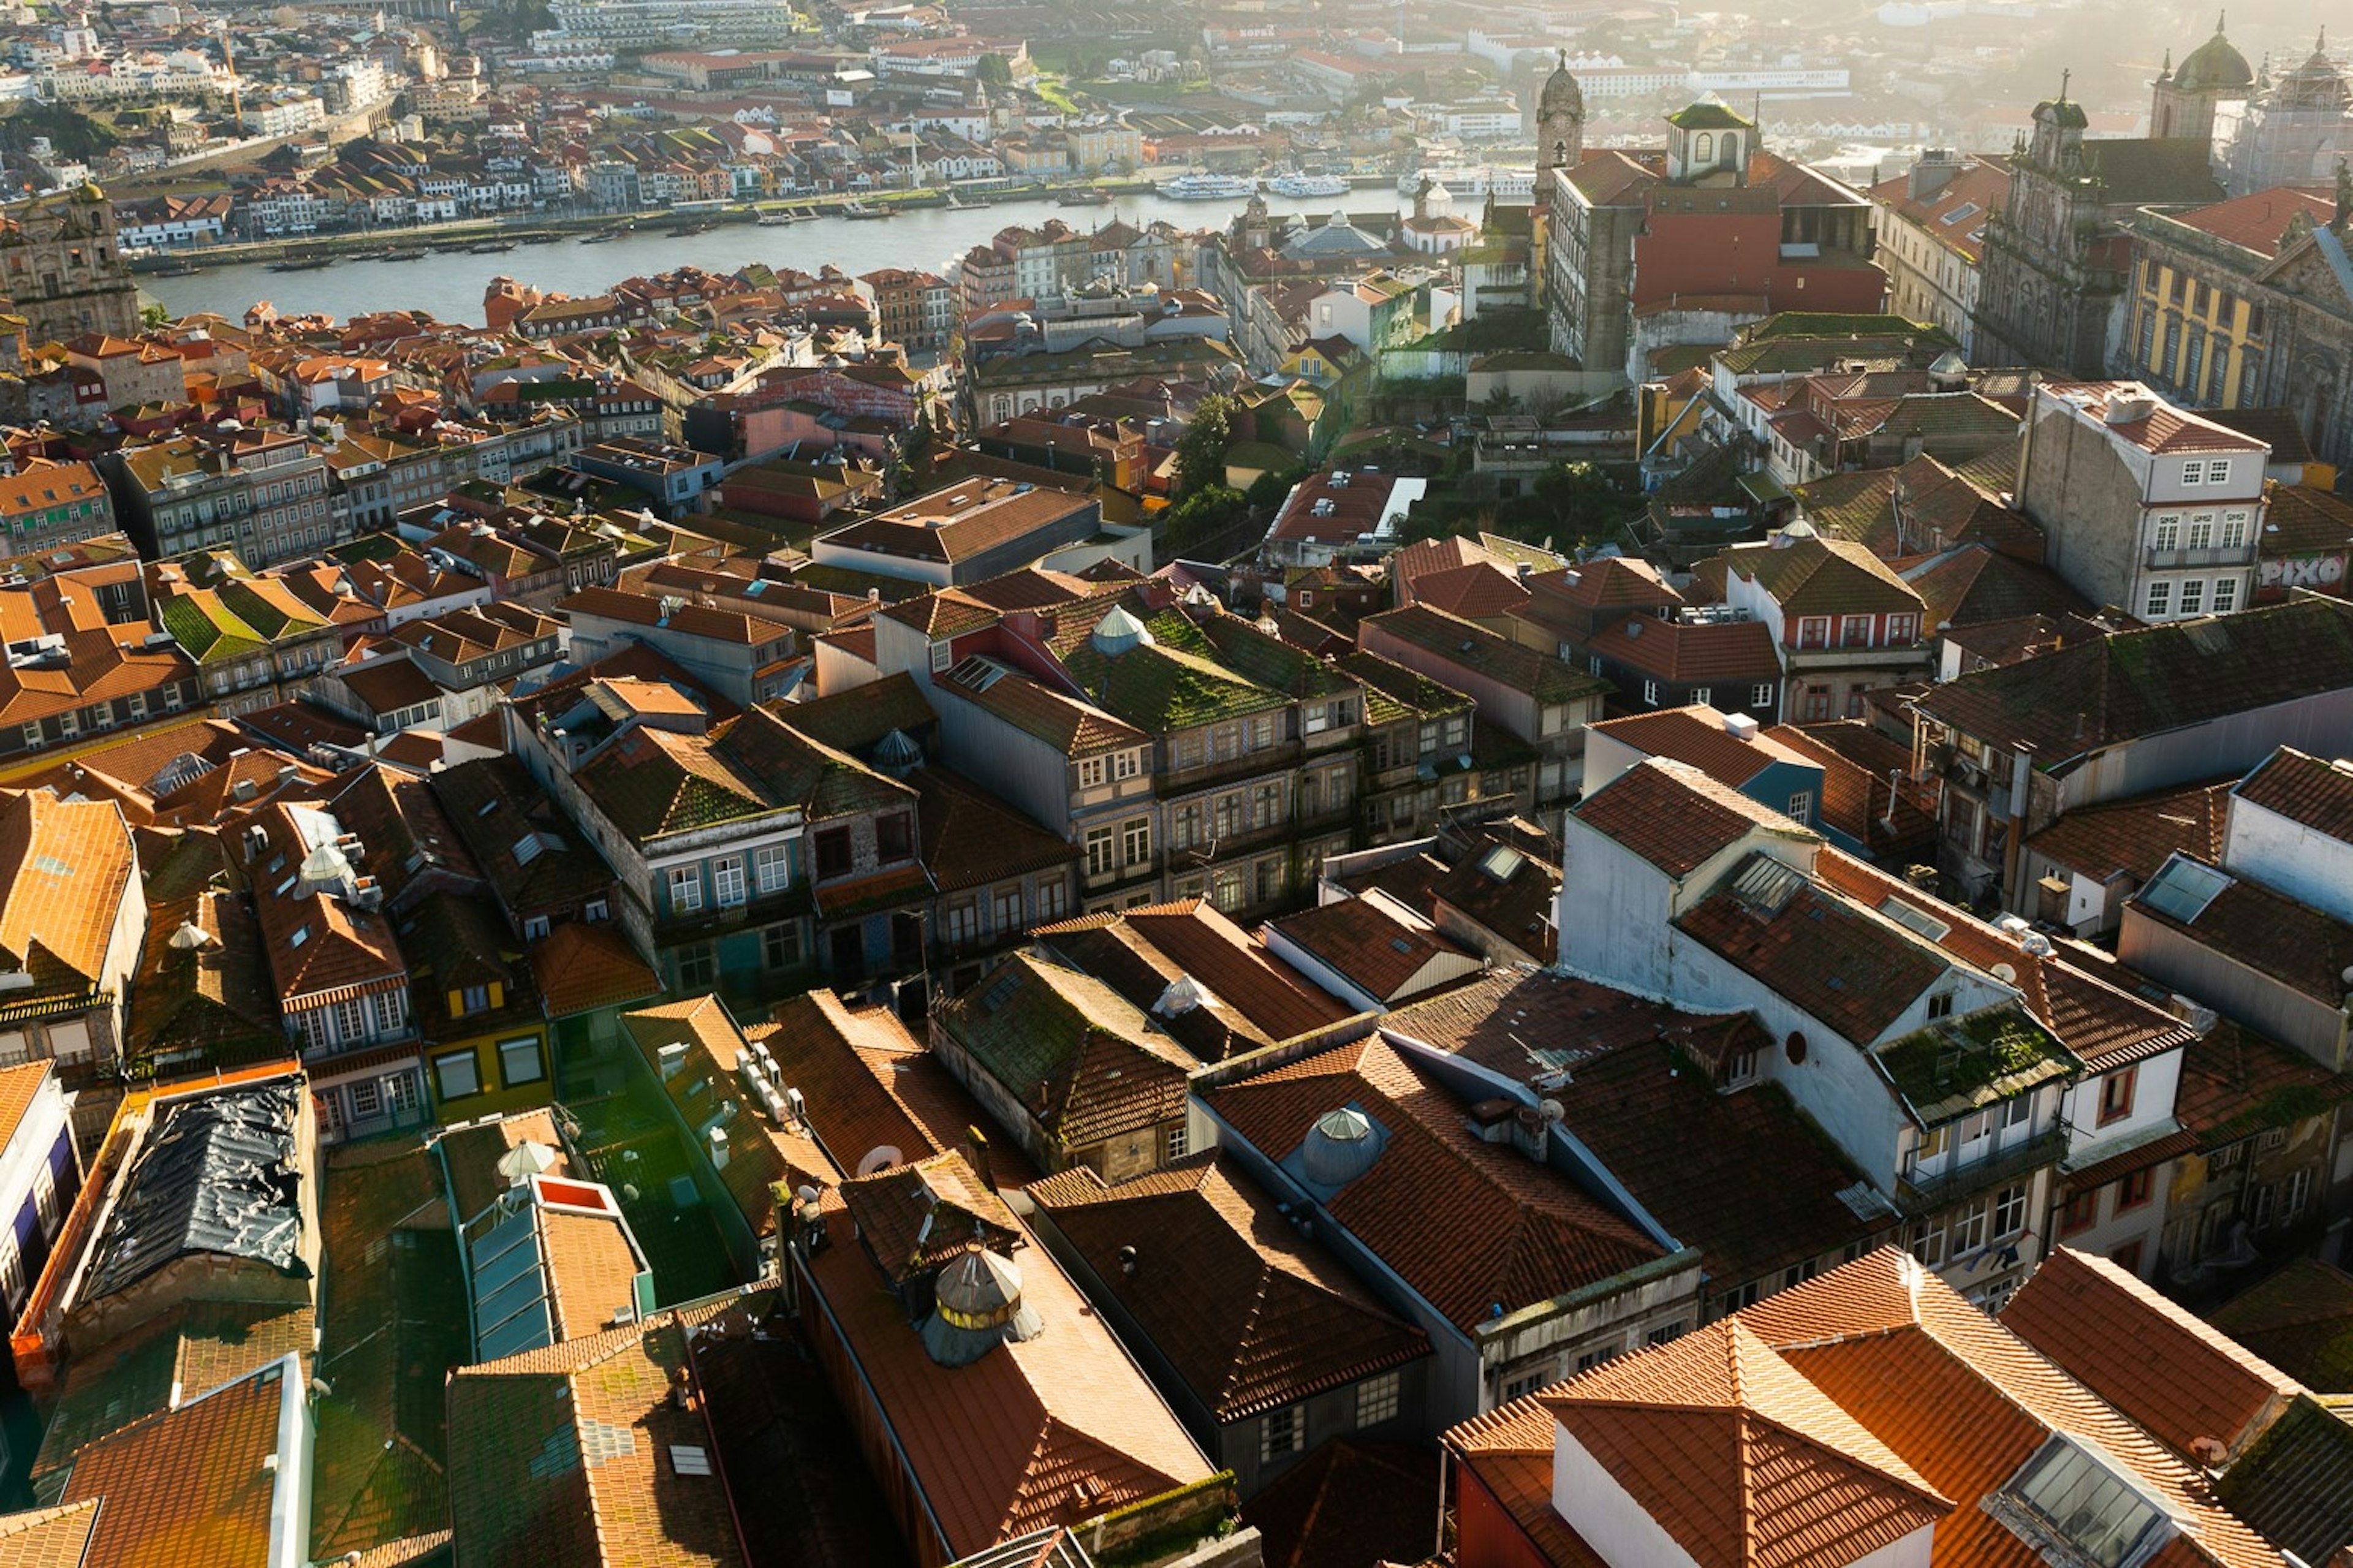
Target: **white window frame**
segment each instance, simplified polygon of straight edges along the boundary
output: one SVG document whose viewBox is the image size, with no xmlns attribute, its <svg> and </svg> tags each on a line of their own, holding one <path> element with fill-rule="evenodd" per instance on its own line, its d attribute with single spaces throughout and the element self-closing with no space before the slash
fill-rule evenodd
<svg viewBox="0 0 2353 1568">
<path fill-rule="evenodd" d="M 781 844 L 759 846 L 754 850 L 752 865 L 754 891 L 761 896 L 780 891 L 790 884 L 790 853 L 788 846 Z"/>
<path fill-rule="evenodd" d="M 2169 580 L 2156 580 L 2148 584 L 2146 601 L 2146 614 L 2148 618 L 2169 616 L 2172 613 L 2172 585 Z"/>
<path fill-rule="evenodd" d="M 2238 588 L 2240 580 L 2236 575 L 2214 579 L 2209 610 L 2209 614 L 2219 615 L 2234 613 L 2237 607 Z"/>
<path fill-rule="evenodd" d="M 1356 1393 L 1356 1426 L 1360 1429 L 1395 1419 L 1402 1407 L 1402 1373 L 1396 1369 L 1358 1383 Z"/>
<path fill-rule="evenodd" d="M 715 906 L 721 909 L 739 908 L 747 901 L 747 885 L 744 860 L 740 854 L 715 858 L 711 864 Z"/>
<path fill-rule="evenodd" d="M 704 897 L 702 866 L 695 864 L 670 868 L 667 873 L 670 907 L 671 912 L 678 914 L 697 913 L 703 908 Z"/>
<path fill-rule="evenodd" d="M 1262 1464 L 1303 1451 L 1305 1444 L 1305 1410 L 1303 1405 L 1293 1404 L 1267 1411 L 1260 1419 L 1260 1459 Z"/>
</svg>

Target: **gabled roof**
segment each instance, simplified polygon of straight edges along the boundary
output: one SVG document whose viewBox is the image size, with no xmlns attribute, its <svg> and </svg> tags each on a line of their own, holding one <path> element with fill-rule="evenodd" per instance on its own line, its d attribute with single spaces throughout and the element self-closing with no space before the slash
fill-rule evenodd
<svg viewBox="0 0 2353 1568">
<path fill-rule="evenodd" d="M 280 1516 L 287 1510 L 280 1486 L 293 1488 L 301 1456 L 280 1453 L 279 1439 L 288 1422 L 287 1405 L 301 1398 L 305 1380 L 299 1359 L 290 1355 L 249 1375 L 114 1434 L 81 1451 L 59 1500 L 66 1505 L 96 1502 L 98 1513 L 78 1556 L 63 1560 L 83 1568 L 205 1568 L 216 1564 L 254 1564 L 301 1558 L 308 1542 L 280 1540 L 280 1531 L 306 1531 L 307 1521 Z"/>
<path fill-rule="evenodd" d="M 2098 750 L 2353 686 L 2353 605 L 2317 595 L 2226 616 L 2118 632 L 2010 666 L 1973 671 L 1932 688 L 1915 704 L 1923 717 L 2005 751 L 2021 740 L 2035 745 L 2037 766 L 2052 771 Z"/>
<path fill-rule="evenodd" d="M 1210 1110 L 1267 1159 L 1289 1163 L 1322 1117 L 1353 1108 L 1372 1123 L 1379 1146 L 1367 1169 L 1338 1185 L 1324 1202 L 1324 1211 L 1449 1321 L 1467 1332 L 1490 1319 L 1497 1303 L 1508 1312 L 1609 1282 L 1666 1256 L 1657 1244 L 1593 1201 L 1575 1183 L 1513 1149 L 1484 1143 L 1467 1128 L 1462 1100 L 1378 1037 L 1332 1048 L 1206 1091 Z"/>
<path fill-rule="evenodd" d="M 2263 808 L 2327 837 L 2353 843 L 2353 762 L 2327 761 L 2283 745 L 2230 792 L 2235 800 Z"/>
<path fill-rule="evenodd" d="M 2214 1457 L 2194 1451 L 2200 1439 L 2218 1443 L 2235 1457 L 2302 1389 L 2290 1378 L 2106 1259 L 2063 1247 L 2054 1249 L 2000 1312 L 2002 1325 L 2042 1352 L 2183 1458 L 2206 1466 Z"/>
<path fill-rule="evenodd" d="M 1941 1493 L 1960 1505 L 1936 1527 L 1936 1559 L 1976 1568 L 2033 1568 L 2048 1560 L 1980 1502 L 2011 1484 L 2054 1435 L 2118 1471 L 2128 1485 L 2153 1493 L 2186 1541 L 2165 1548 L 2154 1561 L 2169 1564 L 2218 1563 L 2232 1568 L 2278 1568 L 2280 1555 L 2214 1501 L 2210 1482 L 2134 1424 L 1903 1251 L 1887 1247 L 1768 1297 L 1738 1314 L 1741 1321 Z"/>
<path fill-rule="evenodd" d="M 1736 549 L 1727 555 L 1730 571 L 1755 582 L 1790 616 L 1918 612 L 1922 607 L 1919 595 L 1865 546 L 1841 539 L 1812 537 Z"/>
<path fill-rule="evenodd" d="M 1571 814 L 1579 821 L 1609 837 L 1672 878 L 1685 878 L 1757 828 L 1787 839 L 1819 842 L 1818 837 L 1788 818 L 1682 761 L 1648 757 L 1579 802 Z"/>
<path fill-rule="evenodd" d="M 1271 921 L 1273 930 L 1345 980 L 1388 1005 L 1477 971 L 1479 958 L 1417 916 L 1385 896 L 1377 893 L 1364 897 L 1341 899 Z"/>
<path fill-rule="evenodd" d="M 1105 984 L 1154 1020 L 1201 1061 L 1213 1062 L 1324 1028 L 1347 1017 L 1347 1009 L 1269 958 L 1259 942 L 1217 912 L 1207 900 L 1198 898 L 1124 911 L 1107 911 L 1037 928 L 1032 932 L 1043 950 Z"/>
<path fill-rule="evenodd" d="M 749 1332 L 750 1321 L 733 1302 L 676 1312 L 540 1350 L 456 1370 L 448 1389 L 452 1532 L 467 1561 L 541 1563 L 552 1568 L 596 1568 L 623 1563 L 658 1568 L 724 1568 L 747 1562 L 728 1500 L 728 1479 L 708 1455 L 709 1428 L 700 1409 L 673 1398 L 677 1380 L 691 1377 L 689 1335 L 721 1326 Z M 681 1448 L 703 1461 L 700 1468 L 681 1463 Z"/>
<path fill-rule="evenodd" d="M 1606 693 L 1610 688 L 1606 680 L 1579 672 L 1559 659 L 1504 638 L 1472 622 L 1427 605 L 1409 605 L 1366 618 L 1362 625 L 1392 636 L 1451 666 L 1456 666 L 1526 694 L 1543 705 L 1566 703 Z"/>
<path fill-rule="evenodd" d="M 1752 731 L 1745 740 L 1727 730 L 1725 713 L 1706 705 L 1695 704 L 1596 721 L 1588 726 L 1589 734 L 1601 734 L 1646 756 L 1679 762 L 1703 773 L 1719 784 L 1736 790 L 1777 763 L 1809 769 L 1820 764 L 1767 733 Z"/>
<path fill-rule="evenodd" d="M 63 801 L 50 789 L 0 795 L 0 960 L 31 975 L 34 995 L 54 1003 L 95 998 L 108 980 L 107 955 L 135 866 L 130 832 L 114 801 Z M 21 990 L 5 997 L 14 1006 L 33 999 Z"/>
<path fill-rule="evenodd" d="M 2316 1391 L 2334 1394 L 2353 1393 L 2353 1276 L 2318 1259 L 2296 1258 L 2211 1311 L 2209 1321 L 2215 1329 Z"/>
<path fill-rule="evenodd" d="M 2121 876 L 2144 883 L 2178 850 L 2209 861 L 2219 861 L 2232 782 L 2227 780 L 2165 791 L 2073 809 L 2028 838 L 2028 847 L 2048 860 L 2101 882 Z"/>
<path fill-rule="evenodd" d="M 1062 1144 L 1078 1148 L 1109 1136 L 1160 1124 L 1179 1115 L 1186 1100 L 1186 1074 L 1192 1058 L 1116 991 L 1086 974 L 1025 952 L 1014 955 L 981 985 L 938 1006 L 934 1019 Z"/>
<path fill-rule="evenodd" d="M 1269 1196 L 1228 1162 L 1206 1155 L 1112 1186 L 1083 1164 L 1027 1189 L 1087 1267 L 1219 1423 L 1234 1422 L 1406 1363 L 1430 1352 L 1422 1331 L 1395 1317 L 1324 1251 L 1303 1238 Z M 1134 1248 L 1132 1271 L 1122 1260 Z"/>
<path fill-rule="evenodd" d="M 1754 1568 L 1860 1560 L 1951 1515 L 1956 1505 L 1894 1450 L 1809 1381 L 1736 1317 L 1599 1366 L 1540 1395 L 1543 1406 L 1688 1554 L 1709 1568 Z"/>
</svg>

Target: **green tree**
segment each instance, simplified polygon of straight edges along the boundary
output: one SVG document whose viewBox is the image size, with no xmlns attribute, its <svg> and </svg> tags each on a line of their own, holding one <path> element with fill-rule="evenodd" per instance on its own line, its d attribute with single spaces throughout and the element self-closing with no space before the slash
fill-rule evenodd
<svg viewBox="0 0 2353 1568">
<path fill-rule="evenodd" d="M 168 309 L 160 303 L 151 302 L 141 307 L 140 319 L 142 328 L 152 331 L 168 326 L 173 319 Z"/>
<path fill-rule="evenodd" d="M 978 59 L 976 70 L 976 79 L 986 86 L 993 88 L 1006 88 L 1011 85 L 1012 74 L 1009 63 L 1000 55 L 990 53 L 982 55 Z"/>
<path fill-rule="evenodd" d="M 1548 470 L 1535 480 L 1531 490 L 1563 534 L 1586 539 L 1607 531 L 1617 524 L 1626 506 L 1617 487 L 1600 468 L 1588 462 L 1578 462 Z"/>
<path fill-rule="evenodd" d="M 1217 483 L 1191 492 L 1168 508 L 1164 525 L 1164 547 L 1173 553 L 1239 520 L 1248 509 L 1242 491 Z"/>
<path fill-rule="evenodd" d="M 1201 489 L 1224 484 L 1226 455 L 1232 442 L 1233 399 L 1222 395 L 1215 395 L 1200 402 L 1176 447 L 1176 495 L 1181 499 Z"/>
</svg>

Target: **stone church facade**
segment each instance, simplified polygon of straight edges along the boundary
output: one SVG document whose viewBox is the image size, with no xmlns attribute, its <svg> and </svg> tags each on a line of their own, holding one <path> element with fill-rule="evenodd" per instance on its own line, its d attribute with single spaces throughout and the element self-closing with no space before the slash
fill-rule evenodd
<svg viewBox="0 0 2353 1568">
<path fill-rule="evenodd" d="M 0 310 L 23 318 L 27 342 L 61 341 L 91 332 L 130 338 L 140 327 L 137 287 L 119 249 L 113 208 L 97 186 L 86 185 L 73 192 L 35 200 L 0 216 Z"/>
</svg>

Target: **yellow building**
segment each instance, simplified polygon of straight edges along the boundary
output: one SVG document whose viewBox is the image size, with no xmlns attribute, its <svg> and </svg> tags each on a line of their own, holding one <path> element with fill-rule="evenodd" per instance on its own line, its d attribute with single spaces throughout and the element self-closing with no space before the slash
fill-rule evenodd
<svg viewBox="0 0 2353 1568">
<path fill-rule="evenodd" d="M 433 894 L 396 922 L 417 993 L 416 1013 L 437 1121 L 447 1123 L 549 1103 L 552 1098 L 552 1070 L 546 1022 L 520 943 L 488 901 L 447 892 Z"/>
</svg>

